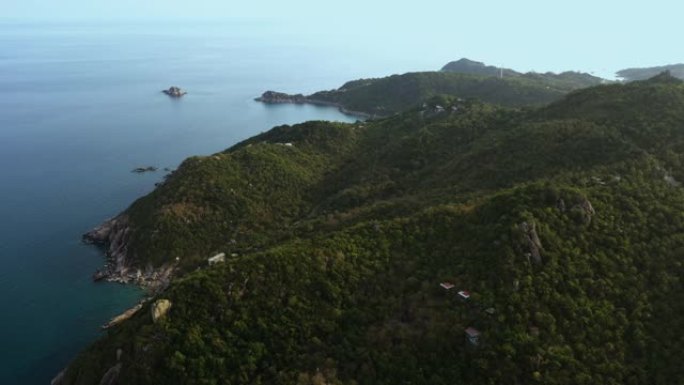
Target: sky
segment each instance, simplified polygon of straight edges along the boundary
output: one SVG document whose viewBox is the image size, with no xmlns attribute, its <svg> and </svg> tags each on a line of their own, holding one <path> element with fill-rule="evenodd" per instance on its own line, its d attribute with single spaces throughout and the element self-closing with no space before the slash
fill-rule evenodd
<svg viewBox="0 0 684 385">
<path fill-rule="evenodd" d="M 0 0 L 0 18 L 17 21 L 61 22 L 65 23 L 86 22 L 98 23 L 131 20 L 144 23 L 171 20 L 178 23 L 204 21 L 231 23 L 259 20 L 297 39 L 313 35 L 330 40 L 331 44 L 361 44 L 377 48 L 368 54 L 381 55 L 388 50 L 406 50 L 405 55 L 430 55 L 444 62 L 464 57 L 525 71 L 559 71 L 575 69 L 607 76 L 622 68 L 660 65 L 684 62 L 684 54 L 675 40 L 684 30 L 681 17 L 684 13 L 684 3 L 667 0 L 632 1 L 592 0 L 557 1 L 553 0 L 484 1 L 440 0 L 407 1 L 393 0 L 351 0 L 339 1 L 309 0 L 266 0 L 245 2 L 216 0 Z"/>
</svg>

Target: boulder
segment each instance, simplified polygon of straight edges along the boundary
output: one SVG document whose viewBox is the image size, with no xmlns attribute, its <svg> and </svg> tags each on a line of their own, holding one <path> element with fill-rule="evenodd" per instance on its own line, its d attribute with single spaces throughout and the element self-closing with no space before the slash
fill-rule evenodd
<svg viewBox="0 0 684 385">
<path fill-rule="evenodd" d="M 151 313 L 153 322 L 157 323 L 160 319 L 164 318 L 170 309 L 172 305 L 171 301 L 167 299 L 159 299 L 152 304 Z"/>
</svg>

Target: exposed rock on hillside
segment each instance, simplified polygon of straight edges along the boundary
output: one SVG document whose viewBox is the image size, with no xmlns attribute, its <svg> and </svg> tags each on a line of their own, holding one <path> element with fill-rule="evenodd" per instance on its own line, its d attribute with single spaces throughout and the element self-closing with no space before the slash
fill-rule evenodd
<svg viewBox="0 0 684 385">
<path fill-rule="evenodd" d="M 144 303 L 140 303 L 135 306 L 127 310 L 121 314 L 113 318 L 106 324 L 102 326 L 103 329 L 107 329 L 117 325 L 124 321 L 129 319 L 139 311 L 142 307 Z"/>
<path fill-rule="evenodd" d="M 102 385 L 114 385 L 118 383 L 118 379 L 121 369 L 122 365 L 121 363 L 117 363 L 117 364 L 110 368 L 103 376 L 99 384 Z"/>
<path fill-rule="evenodd" d="M 115 274 L 124 274 L 129 270 L 126 262 L 127 252 L 127 247 L 130 229 L 128 223 L 128 216 L 123 214 L 109 220 L 87 233 L 83 235 L 83 241 L 89 244 L 93 244 L 107 248 L 106 255 L 108 259 L 108 264 L 105 270 L 106 276 L 111 276 Z"/>
<path fill-rule="evenodd" d="M 542 264 L 542 259 L 541 252 L 543 249 L 541 242 L 536 230 L 536 224 L 533 222 L 524 221 L 518 226 L 522 234 L 522 247 L 528 260 L 537 264 Z"/>
<path fill-rule="evenodd" d="M 572 206 L 570 210 L 573 214 L 575 218 L 583 224 L 587 225 L 591 223 L 592 218 L 596 213 L 590 201 L 585 198 L 579 202 Z"/>
<path fill-rule="evenodd" d="M 106 221 L 83 236 L 83 243 L 92 244 L 105 248 L 105 254 L 107 261 L 104 267 L 93 274 L 93 281 L 106 280 L 111 282 L 132 283 L 148 288 L 151 292 L 159 292 L 167 287 L 175 269 L 175 265 L 167 264 L 154 268 L 149 266 L 143 270 L 131 268 L 132 262 L 128 252 L 128 245 L 130 240 L 131 230 L 129 224 L 129 219 L 125 213 Z"/>
<path fill-rule="evenodd" d="M 164 299 L 159 299 L 153 303 L 151 310 L 151 314 L 153 322 L 157 322 L 161 319 L 165 317 L 169 310 L 171 309 L 172 305 L 171 301 Z"/>
</svg>

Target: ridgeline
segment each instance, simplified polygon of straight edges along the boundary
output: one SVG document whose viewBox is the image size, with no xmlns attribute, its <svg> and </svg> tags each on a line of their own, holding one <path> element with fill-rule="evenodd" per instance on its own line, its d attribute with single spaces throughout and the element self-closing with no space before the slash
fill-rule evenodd
<svg viewBox="0 0 684 385">
<path fill-rule="evenodd" d="M 508 107 L 541 106 L 560 99 L 567 93 L 578 89 L 601 84 L 605 80 L 587 74 L 572 72 L 565 72 L 561 74 L 545 73 L 546 74 L 532 73 L 523 74 L 510 70 L 488 66 L 462 58 L 460 61 L 449 63 L 439 72 L 418 72 L 373 79 L 361 79 L 348 82 L 338 89 L 329 91 L 322 91 L 306 96 L 301 94 L 291 95 L 279 92 L 267 91 L 255 100 L 267 103 L 304 103 L 337 106 L 344 112 L 369 117 L 386 117 L 420 104 L 435 96 L 445 95 L 468 99 L 476 99 L 484 102 Z"/>
</svg>

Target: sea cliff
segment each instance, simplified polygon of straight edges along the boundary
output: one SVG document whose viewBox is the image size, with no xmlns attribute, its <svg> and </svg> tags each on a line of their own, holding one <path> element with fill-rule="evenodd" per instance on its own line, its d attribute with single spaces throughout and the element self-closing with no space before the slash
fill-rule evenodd
<svg viewBox="0 0 684 385">
<path fill-rule="evenodd" d="M 103 279 L 112 282 L 125 283 L 123 284 L 133 283 L 154 292 L 160 291 L 167 287 L 174 272 L 174 265 L 168 264 L 156 268 L 149 265 L 143 269 L 134 266 L 132 259 L 129 255 L 128 248 L 131 230 L 128 215 L 124 213 L 108 220 L 83 235 L 83 243 L 100 246 L 105 250 L 106 262 L 103 268 L 94 273 L 94 279 L 99 280 Z"/>
</svg>

